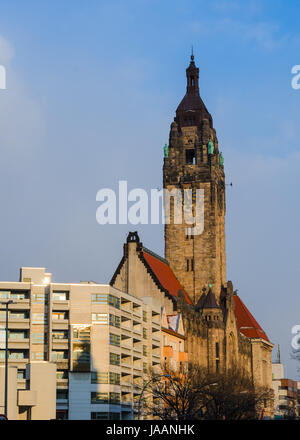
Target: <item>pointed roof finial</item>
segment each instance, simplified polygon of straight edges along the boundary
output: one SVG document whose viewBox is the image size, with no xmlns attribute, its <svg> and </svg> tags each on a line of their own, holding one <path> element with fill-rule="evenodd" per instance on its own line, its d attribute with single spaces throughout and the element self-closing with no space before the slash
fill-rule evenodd
<svg viewBox="0 0 300 440">
<path fill-rule="evenodd" d="M 193 44 L 191 47 L 191 61 L 194 61 L 193 46 Z"/>
</svg>

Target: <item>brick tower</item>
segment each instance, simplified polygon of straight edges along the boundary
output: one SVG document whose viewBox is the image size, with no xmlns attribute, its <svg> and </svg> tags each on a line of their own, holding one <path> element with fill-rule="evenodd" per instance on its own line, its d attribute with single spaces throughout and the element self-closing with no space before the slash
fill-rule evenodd
<svg viewBox="0 0 300 440">
<path fill-rule="evenodd" d="M 174 224 L 174 210 L 171 202 L 171 209 L 170 224 L 165 224 L 165 256 L 178 279 L 196 304 L 204 289 L 208 290 L 211 286 L 218 303 L 220 298 L 221 287 L 226 281 L 225 226 L 225 179 L 222 153 L 219 152 L 217 137 L 212 118 L 201 98 L 199 92 L 199 69 L 196 67 L 192 53 L 190 64 L 186 70 L 187 82 L 186 94 L 180 103 L 176 111 L 176 115 L 170 129 L 169 146 L 165 146 L 165 154 L 163 170 L 163 180 L 164 188 L 170 190 L 175 188 L 180 189 L 183 194 L 185 189 L 204 189 L 204 229 L 201 235 L 193 235 L 191 225 L 183 224 Z M 196 198 L 192 197 L 191 202 L 194 208 Z"/>
</svg>

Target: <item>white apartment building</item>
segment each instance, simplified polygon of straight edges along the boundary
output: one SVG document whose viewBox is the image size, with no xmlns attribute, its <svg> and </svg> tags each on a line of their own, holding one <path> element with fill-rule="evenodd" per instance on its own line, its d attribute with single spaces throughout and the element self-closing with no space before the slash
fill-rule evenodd
<svg viewBox="0 0 300 440">
<path fill-rule="evenodd" d="M 138 410 L 138 401 L 143 385 L 143 375 L 152 368 L 160 370 L 161 356 L 161 308 L 152 297 L 135 297 L 110 286 L 91 282 L 69 283 L 52 283 L 52 275 L 43 268 L 21 268 L 19 282 L 0 282 L 0 302 L 10 299 L 15 302 L 9 305 L 9 365 L 17 368 L 17 389 L 26 389 L 26 367 L 30 362 L 41 361 L 56 364 L 56 417 L 68 419 L 134 419 Z M 5 328 L 5 306 L 0 304 L 0 327 Z M 4 363 L 4 350 L 0 348 L 0 365 Z M 34 418 L 33 404 L 28 413 Z"/>
</svg>

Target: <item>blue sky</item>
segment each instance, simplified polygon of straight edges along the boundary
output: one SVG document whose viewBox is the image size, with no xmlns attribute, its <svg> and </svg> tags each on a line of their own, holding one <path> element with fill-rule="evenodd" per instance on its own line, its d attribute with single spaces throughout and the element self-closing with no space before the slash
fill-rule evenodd
<svg viewBox="0 0 300 440">
<path fill-rule="evenodd" d="M 17 280 L 19 266 L 46 266 L 56 281 L 74 281 L 92 279 L 99 282 L 108 282 L 122 254 L 122 246 L 128 230 L 138 229 L 145 245 L 163 255 L 163 235 L 161 226 L 99 226 L 95 219 L 97 191 L 103 187 L 116 188 L 119 180 L 128 180 L 129 188 L 139 187 L 147 189 L 161 187 L 163 146 L 168 140 L 169 128 L 178 104 L 185 92 L 185 69 L 189 62 L 190 48 L 193 43 L 196 63 L 200 68 L 200 93 L 213 117 L 225 163 L 227 181 L 234 184 L 227 191 L 227 231 L 228 279 L 232 280 L 240 295 L 275 344 L 281 343 L 282 356 L 289 376 L 296 377 L 296 362 L 290 360 L 291 327 L 300 323 L 299 268 L 299 234 L 300 132 L 299 123 L 300 91 L 291 88 L 291 67 L 300 62 L 299 0 L 181 1 L 171 0 L 83 1 L 3 0 L 0 12 L 0 63 L 7 69 L 7 90 L 0 90 L 0 147 L 1 155 L 0 280 Z"/>
</svg>

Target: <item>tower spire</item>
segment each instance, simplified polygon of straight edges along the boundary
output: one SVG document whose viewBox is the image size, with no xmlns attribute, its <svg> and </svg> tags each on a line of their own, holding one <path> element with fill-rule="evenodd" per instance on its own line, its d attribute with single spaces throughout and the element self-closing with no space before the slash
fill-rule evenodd
<svg viewBox="0 0 300 440">
<path fill-rule="evenodd" d="M 278 343 L 277 357 L 277 363 L 281 364 L 279 363 L 281 363 L 280 354 L 280 346 Z"/>
<path fill-rule="evenodd" d="M 199 95 L 199 68 L 196 67 L 194 60 L 193 46 L 192 45 L 191 52 L 191 56 L 190 63 L 187 69 L 186 68 L 187 84 L 187 94 L 194 95 Z"/>
</svg>

